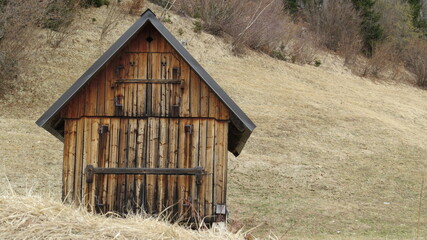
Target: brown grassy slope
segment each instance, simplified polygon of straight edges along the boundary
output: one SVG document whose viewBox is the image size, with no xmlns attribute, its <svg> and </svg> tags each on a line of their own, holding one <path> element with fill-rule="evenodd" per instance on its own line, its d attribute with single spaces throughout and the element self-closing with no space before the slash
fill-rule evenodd
<svg viewBox="0 0 427 240">
<path fill-rule="evenodd" d="M 202 231 L 194 231 L 186 229 L 180 226 L 171 224 L 152 218 L 146 218 L 139 216 L 130 216 L 126 219 L 114 217 L 106 217 L 98 215 L 89 214 L 81 209 L 76 209 L 65 205 L 60 202 L 53 200 L 35 196 L 28 196 L 8 195 L 0 197 L 0 238 L 5 239 L 110 239 L 181 239 L 185 240 L 208 239 L 215 239 L 219 240 L 226 239 L 244 239 L 242 234 L 232 234 L 219 228 Z"/>
<path fill-rule="evenodd" d="M 228 202 L 232 218 L 248 227 L 264 224 L 257 229 L 257 235 L 262 236 L 271 230 L 278 235 L 286 234 L 296 238 L 328 237 L 333 238 L 413 238 L 415 231 L 421 178 L 427 174 L 427 92 L 410 86 L 385 83 L 376 83 L 352 75 L 326 58 L 320 68 L 295 65 L 272 59 L 264 55 L 252 52 L 242 58 L 231 56 L 229 46 L 220 39 L 207 34 L 194 34 L 191 29 L 193 21 L 171 15 L 172 24 L 165 24 L 178 38 L 188 40 L 187 48 L 195 57 L 258 126 L 240 157 L 230 159 Z M 62 145 L 46 132 L 36 127 L 33 121 L 77 79 L 96 59 L 116 39 L 136 20 L 131 17 L 125 17 L 117 29 L 102 42 L 98 41 L 100 29 L 105 9 L 83 10 L 79 23 L 79 30 L 67 40 L 61 48 L 53 51 L 47 47 L 32 59 L 32 66 L 25 75 L 32 84 L 30 91 L 26 89 L 19 98 L 15 97 L 1 106 L 0 191 L 6 183 L 3 176 L 7 175 L 15 189 L 30 186 L 41 192 L 51 191 L 58 197 L 60 189 L 61 159 Z M 427 198 L 423 197 L 421 232 L 425 238 L 427 234 Z M 184 29 L 184 34 L 179 37 L 178 28 Z M 94 16 L 98 21 L 92 22 Z"/>
</svg>

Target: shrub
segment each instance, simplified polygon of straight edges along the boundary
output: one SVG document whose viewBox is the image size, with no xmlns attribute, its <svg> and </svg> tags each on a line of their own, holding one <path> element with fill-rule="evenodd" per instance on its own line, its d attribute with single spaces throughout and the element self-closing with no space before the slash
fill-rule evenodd
<svg viewBox="0 0 427 240">
<path fill-rule="evenodd" d="M 202 24 L 200 20 L 195 20 L 193 23 L 193 31 L 196 33 L 201 33 L 202 29 Z"/>
<path fill-rule="evenodd" d="M 397 51 L 401 53 L 410 40 L 416 36 L 415 28 L 412 21 L 411 8 L 409 4 L 401 0 L 377 0 L 374 9 L 381 14 L 379 21 L 382 29 L 383 29 L 385 41 L 391 43 Z"/>
<path fill-rule="evenodd" d="M 366 59 L 359 74 L 360 75 L 366 77 L 373 77 L 377 78 L 384 77 L 388 78 L 395 75 L 395 70 L 398 69 L 399 61 L 396 59 L 399 59 L 396 49 L 393 44 L 389 42 L 384 42 L 386 43 L 381 43 L 376 46 L 374 46 L 371 57 Z M 389 76 L 385 76 L 388 72 Z"/>
<path fill-rule="evenodd" d="M 104 39 L 106 35 L 110 32 L 117 26 L 118 22 L 122 17 L 122 13 L 120 7 L 120 0 L 113 0 L 108 6 L 108 11 L 105 19 L 103 23 L 101 32 L 100 36 L 100 40 Z"/>
<path fill-rule="evenodd" d="M 416 85 L 423 87 L 427 87 L 427 41 L 424 39 L 413 39 L 409 44 L 405 52 L 405 65 L 411 72 L 415 74 L 416 78 Z"/>
<path fill-rule="evenodd" d="M 149 1 L 160 6 L 164 8 L 168 6 L 171 2 L 171 0 L 151 0 Z"/>
<path fill-rule="evenodd" d="M 178 29 L 178 33 L 181 37 L 182 36 L 184 32 L 185 31 L 181 28 Z"/>
<path fill-rule="evenodd" d="M 299 7 L 298 2 L 297 0 L 283 0 L 284 6 L 284 10 L 288 12 L 289 14 L 294 15 L 299 11 Z"/>
<path fill-rule="evenodd" d="M 221 35 L 224 31 L 224 26 L 231 23 L 235 17 L 238 12 L 244 1 L 232 0 L 228 1 L 208 0 L 182 0 L 175 3 L 174 10 L 182 14 L 190 16 L 194 18 L 200 18 L 203 22 L 203 30 L 204 30 L 214 35 Z"/>
<path fill-rule="evenodd" d="M 283 2 L 276 0 L 264 2 L 256 2 L 248 1 L 239 12 L 241 14 L 235 14 L 232 22 L 224 26 L 226 31 L 235 38 L 234 44 L 243 44 L 253 49 L 263 51 L 267 53 L 280 45 L 282 39 L 284 38 L 287 21 L 283 13 Z"/>
<path fill-rule="evenodd" d="M 43 27 L 49 29 L 47 35 L 47 43 L 55 48 L 59 46 L 62 41 L 72 32 L 70 27 L 74 19 L 76 13 L 76 9 L 77 1 L 73 0 L 53 0 L 48 3 L 46 11 L 44 18 L 42 22 Z"/>
<path fill-rule="evenodd" d="M 128 10 L 128 13 L 132 15 L 139 15 L 143 12 L 141 12 L 144 5 L 144 0 L 133 0 L 129 2 L 128 1 L 126 6 Z"/>
<path fill-rule="evenodd" d="M 309 24 L 311 31 L 315 33 L 315 35 L 319 37 L 320 43 L 327 48 L 344 56 L 346 60 L 346 64 L 352 62 L 357 54 L 360 50 L 362 39 L 360 29 L 362 22 L 361 18 L 356 10 L 350 2 L 343 0 L 331 0 L 326 4 L 320 6 L 316 4 L 312 4 L 310 7 L 306 8 L 304 15 Z"/>
<path fill-rule="evenodd" d="M 80 2 L 81 6 L 87 8 L 91 6 L 98 7 L 102 7 L 100 6 L 107 5 L 107 7 L 110 3 L 110 1 L 108 0 L 81 0 Z"/>
</svg>

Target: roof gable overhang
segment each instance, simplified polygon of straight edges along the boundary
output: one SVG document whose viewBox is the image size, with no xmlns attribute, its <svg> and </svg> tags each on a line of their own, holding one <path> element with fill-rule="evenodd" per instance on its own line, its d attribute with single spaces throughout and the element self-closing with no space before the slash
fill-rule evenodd
<svg viewBox="0 0 427 240">
<path fill-rule="evenodd" d="M 58 121 L 58 116 L 60 111 L 80 89 L 84 87 L 89 80 L 97 73 L 118 53 L 130 42 L 145 25 L 151 24 L 167 41 L 190 66 L 205 83 L 213 90 L 218 97 L 228 108 L 231 114 L 231 121 L 228 139 L 228 150 L 236 156 L 240 154 L 247 140 L 256 126 L 249 118 L 225 92 L 216 82 L 191 55 L 165 27 L 156 17 L 152 11 L 148 8 L 141 16 L 101 57 L 56 101 L 36 122 L 37 125 L 44 128 L 62 141 L 63 137 L 59 131 L 55 127 Z"/>
</svg>

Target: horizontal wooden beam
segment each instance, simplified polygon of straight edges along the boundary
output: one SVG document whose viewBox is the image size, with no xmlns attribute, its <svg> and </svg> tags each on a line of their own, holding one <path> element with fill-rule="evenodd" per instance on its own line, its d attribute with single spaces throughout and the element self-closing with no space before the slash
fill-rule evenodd
<svg viewBox="0 0 427 240">
<path fill-rule="evenodd" d="M 120 79 L 122 80 L 118 80 L 114 83 L 119 84 L 123 84 L 136 83 L 140 83 L 163 84 L 181 84 L 181 80 L 173 79 Z"/>
<path fill-rule="evenodd" d="M 194 175 L 198 178 L 196 180 L 200 185 L 201 180 L 201 176 L 206 173 L 203 168 L 199 166 L 194 168 L 99 168 L 92 165 L 87 165 L 85 170 L 87 183 L 93 183 L 93 174 L 99 174 L 104 175 L 108 174 L 129 175 Z"/>
</svg>

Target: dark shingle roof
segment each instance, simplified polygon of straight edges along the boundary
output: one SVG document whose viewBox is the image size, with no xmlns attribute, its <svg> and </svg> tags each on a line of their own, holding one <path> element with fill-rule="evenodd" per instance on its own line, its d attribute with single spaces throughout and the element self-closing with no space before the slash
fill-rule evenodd
<svg viewBox="0 0 427 240">
<path fill-rule="evenodd" d="M 55 136 L 62 140 L 62 135 L 55 128 L 55 116 L 57 116 L 60 110 L 93 76 L 129 42 L 136 34 L 139 30 L 143 28 L 146 24 L 151 23 L 181 56 L 200 77 L 217 95 L 228 108 L 231 112 L 231 122 L 229 134 L 229 143 L 228 150 L 235 155 L 239 155 L 249 137 L 256 126 L 248 117 L 224 91 L 215 81 L 178 41 L 164 26 L 156 17 L 154 13 L 148 9 L 141 16 L 100 58 L 56 101 L 40 118 L 36 121 L 37 125 L 44 128 Z"/>
</svg>

